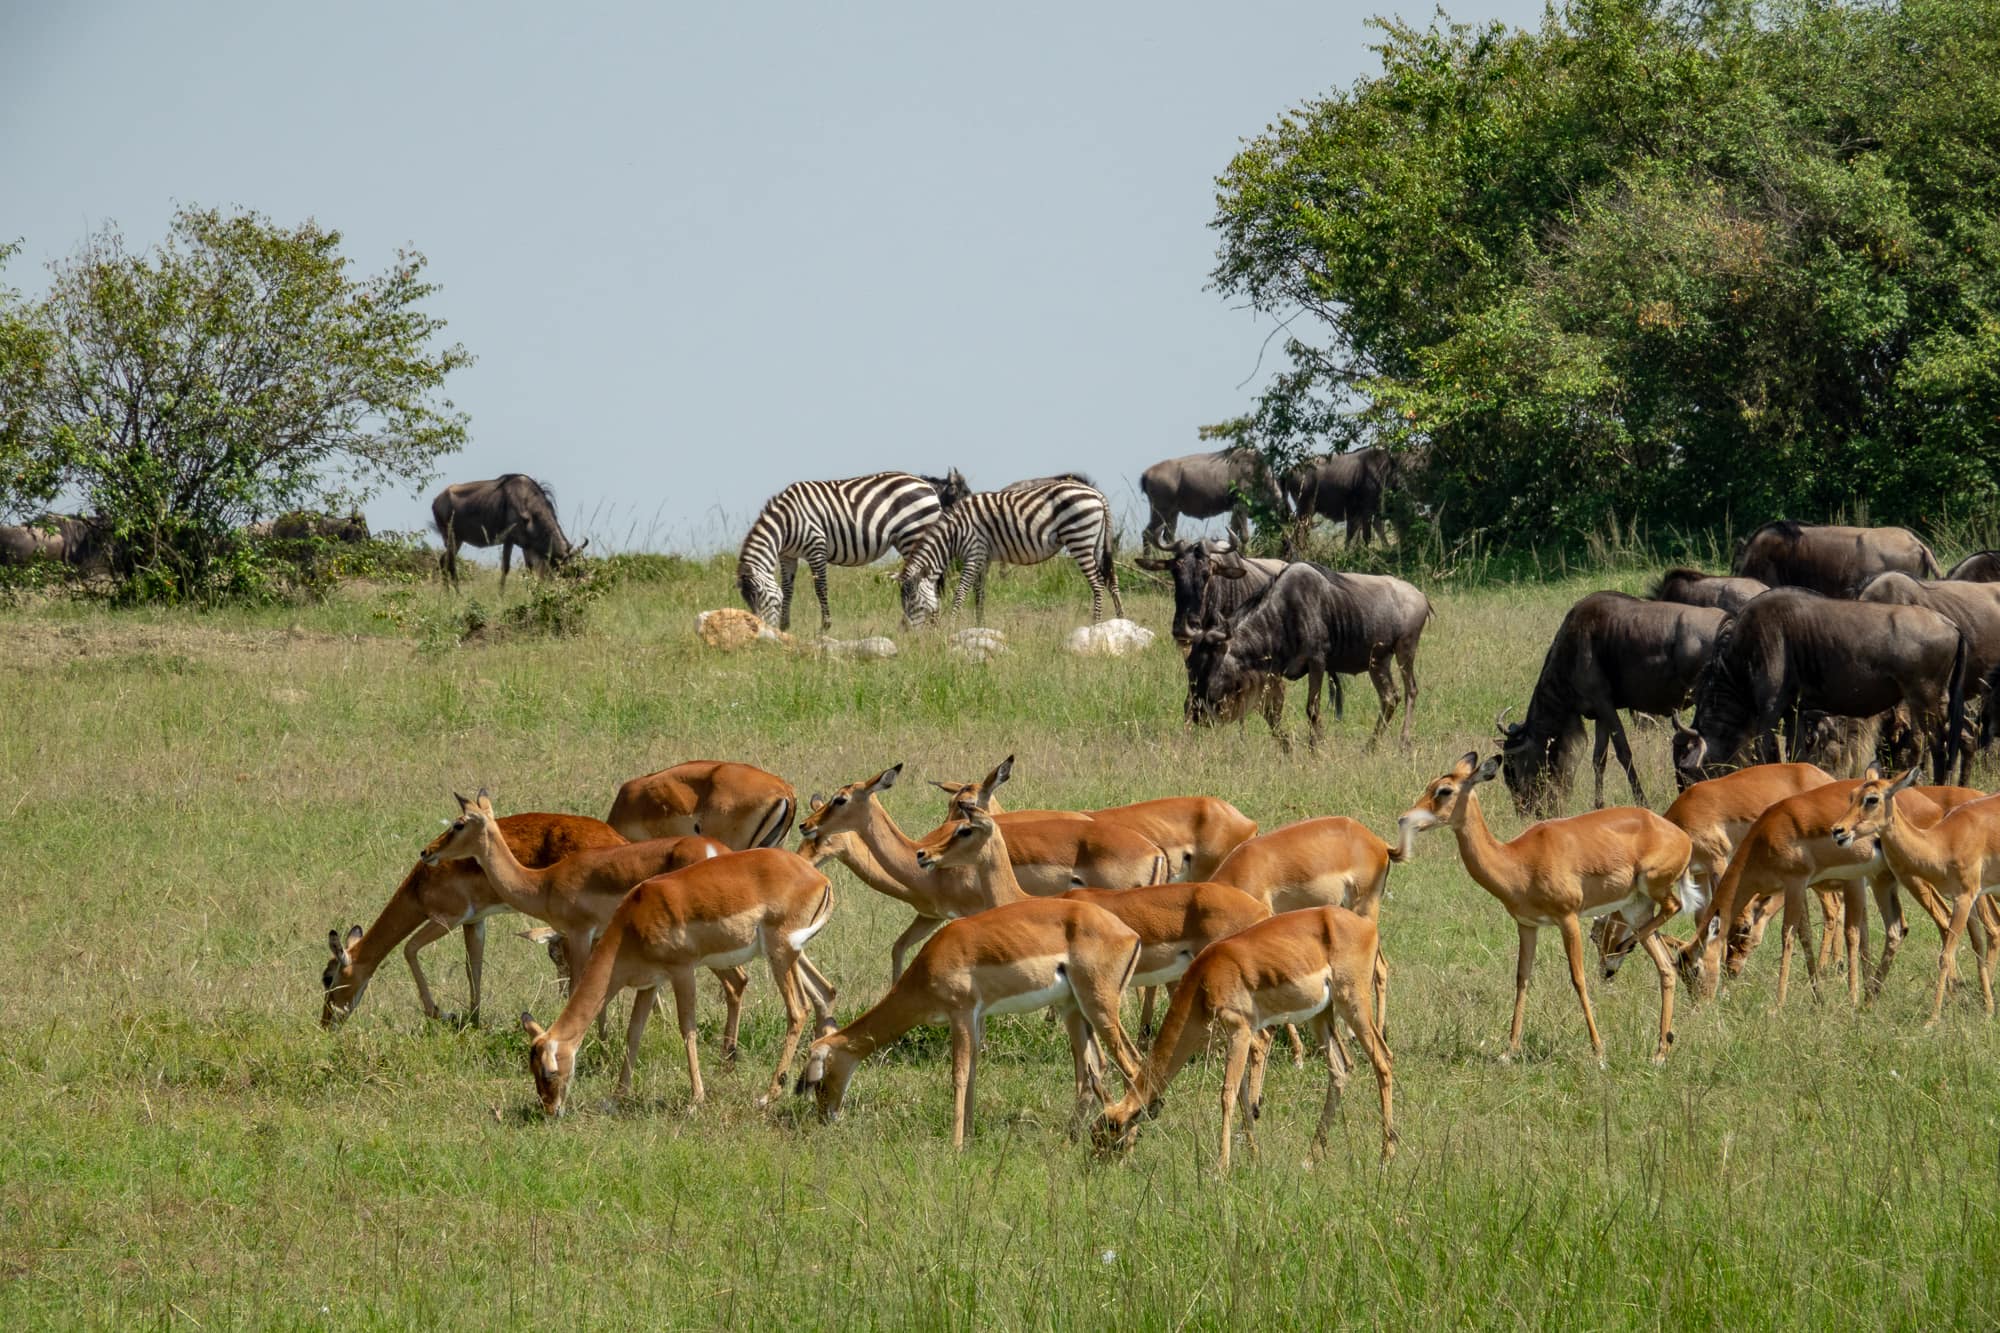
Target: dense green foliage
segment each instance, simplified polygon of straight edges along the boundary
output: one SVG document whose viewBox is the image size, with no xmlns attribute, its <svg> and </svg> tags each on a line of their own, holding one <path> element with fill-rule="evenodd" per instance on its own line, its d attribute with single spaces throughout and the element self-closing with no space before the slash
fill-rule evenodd
<svg viewBox="0 0 2000 1333">
<path fill-rule="evenodd" d="M 148 255 L 130 253 L 115 228 L 97 234 L 53 269 L 48 292 L 34 303 L 0 289 L 0 509 L 22 515 L 64 493 L 108 526 L 112 565 L 126 597 L 204 600 L 261 589 L 267 572 L 240 530 L 248 523 L 293 509 L 348 510 L 390 483 L 427 479 L 439 457 L 462 446 L 467 422 L 441 395 L 446 375 L 470 361 L 461 346 L 435 346 L 445 322 L 421 309 L 436 288 L 422 277 L 424 257 L 404 251 L 386 272 L 367 278 L 351 275 L 338 233 L 310 221 L 288 229 L 252 213 L 184 208 L 175 214 L 165 241 Z"/>
<path fill-rule="evenodd" d="M 1282 455 L 1363 439 L 1414 451 L 1424 463 L 1418 487 L 1447 532 L 1569 542 L 1618 518 L 1686 528 L 1864 510 L 1879 521 L 1911 521 L 2000 499 L 2000 7 L 1987 0 L 1906 0 L 1882 5 L 1813 0 L 1573 0 L 1552 7 L 1540 31 L 1382 23 L 1381 73 L 1293 111 L 1238 154 L 1218 183 L 1216 287 L 1290 323 L 1289 365 L 1247 415 L 1222 429 Z"/>
</svg>

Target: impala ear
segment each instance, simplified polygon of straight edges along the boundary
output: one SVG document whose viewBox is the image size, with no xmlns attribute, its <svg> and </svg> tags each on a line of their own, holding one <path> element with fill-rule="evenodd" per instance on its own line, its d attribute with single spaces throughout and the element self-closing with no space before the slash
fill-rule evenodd
<svg viewBox="0 0 2000 1333">
<path fill-rule="evenodd" d="M 821 793 L 815 792 L 809 797 L 808 806 L 809 811 L 817 811 L 825 804 L 825 798 Z"/>
<path fill-rule="evenodd" d="M 1890 796 L 1905 790 L 1917 784 L 1920 777 L 1920 772 L 1918 768 L 1912 767 L 1888 789 Z"/>
<path fill-rule="evenodd" d="M 1470 769 L 1475 768 L 1479 762 L 1477 751 L 1468 751 L 1458 760 L 1458 765 Z"/>
<path fill-rule="evenodd" d="M 1865 768 L 1863 777 L 1865 781 L 1877 781 L 1883 777 L 1879 763 L 1871 762 Z"/>
<path fill-rule="evenodd" d="M 1467 780 L 1467 785 L 1475 785 L 1493 780 L 1500 770 L 1502 760 L 1500 755 L 1496 754 L 1488 758 Z"/>
<path fill-rule="evenodd" d="M 346 961 L 340 934 L 337 927 L 329 930 L 329 943 L 332 956 L 337 960 L 344 962 Z"/>
<path fill-rule="evenodd" d="M 359 945 L 365 933 L 361 925 L 356 924 L 351 926 L 344 942 L 343 951 L 350 950 Z"/>
<path fill-rule="evenodd" d="M 982 809 L 989 803 L 995 789 L 1010 779 L 1014 755 L 1009 755 L 991 771 L 980 787 L 975 804 Z"/>
<path fill-rule="evenodd" d="M 520 1015 L 520 1021 L 524 1031 L 531 1041 L 538 1040 L 544 1035 L 545 1029 L 535 1020 L 530 1012 L 524 1010 Z"/>
<path fill-rule="evenodd" d="M 545 945 L 550 941 L 559 937 L 559 932 L 548 926 L 541 926 L 522 930 L 515 932 L 519 937 L 530 942 Z"/>
<path fill-rule="evenodd" d="M 490 813 L 492 808 L 489 791 L 483 785 L 479 790 L 474 800 L 474 805 Z"/>
<path fill-rule="evenodd" d="M 453 794 L 461 809 L 462 813 L 470 809 L 473 802 L 463 795 L 455 792 Z"/>
<path fill-rule="evenodd" d="M 900 762 L 878 774 L 870 783 L 868 788 L 869 792 L 884 790 L 892 788 L 904 765 Z"/>
</svg>

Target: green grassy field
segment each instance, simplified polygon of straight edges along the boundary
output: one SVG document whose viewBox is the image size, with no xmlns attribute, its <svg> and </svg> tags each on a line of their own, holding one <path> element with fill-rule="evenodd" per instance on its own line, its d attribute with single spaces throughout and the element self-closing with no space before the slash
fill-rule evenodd
<svg viewBox="0 0 2000 1333">
<path fill-rule="evenodd" d="M 1135 660 L 1075 660 L 1058 647 L 1088 606 L 1074 574 L 1050 567 L 997 582 L 988 610 L 1015 650 L 990 666 L 957 663 L 934 637 L 900 635 L 878 573 L 841 571 L 833 590 L 841 633 L 897 632 L 904 654 L 881 664 L 705 650 L 691 632 L 695 609 L 736 604 L 726 570 L 692 565 L 680 580 L 620 587 L 581 637 L 423 650 L 409 626 L 450 599 L 358 587 L 311 611 L 140 614 L 58 604 L 0 612 L 0 1102 L 0 1324 L 900 1327 L 1367 1325 L 1991 1327 L 2000 1322 L 2000 1036 L 1962 988 L 1938 1029 L 1924 1029 L 1936 934 L 1920 923 L 1878 1006 L 1854 1014 L 1839 983 L 1773 1013 L 1774 946 L 1709 1007 L 1681 1009 L 1671 1063 L 1648 1065 L 1658 991 L 1641 965 L 1596 991 L 1609 1068 L 1592 1060 L 1555 939 L 1543 943 L 1522 1062 L 1502 1066 L 1516 932 L 1436 833 L 1391 878 L 1381 926 L 1396 971 L 1391 1019 L 1402 1152 L 1382 1169 L 1371 1079 L 1358 1070 L 1327 1157 L 1306 1160 L 1324 1074 L 1275 1066 L 1266 1093 L 1261 1158 L 1214 1175 L 1219 1058 L 1184 1075 L 1128 1157 L 1101 1163 L 1066 1138 L 1070 1068 L 1060 1033 L 1034 1016 L 994 1020 L 967 1152 L 952 1154 L 945 1032 L 923 1031 L 860 1070 L 840 1123 L 819 1125 L 796 1103 L 755 1110 L 783 1025 L 769 976 L 754 972 L 742 1061 L 726 1073 L 715 1056 L 720 1007 L 703 986 L 706 1107 L 690 1117 L 670 1020 L 653 1024 L 630 1102 L 610 1106 L 616 1049 L 586 1047 L 567 1120 L 545 1124 L 534 1104 L 516 1012 L 560 1009 L 543 953 L 494 923 L 480 1030 L 426 1023 L 394 958 L 344 1029 L 317 1027 L 327 928 L 370 921 L 462 790 L 490 786 L 498 809 L 604 813 L 620 780 L 690 757 L 737 757 L 821 791 L 902 759 L 914 778 L 973 776 L 1015 752 L 1015 803 L 1087 806 L 1190 791 L 1226 796 L 1268 828 L 1311 814 L 1349 813 L 1386 834 L 1423 783 L 1490 737 L 1497 708 L 1524 702 L 1551 630 L 1588 581 L 1434 591 L 1413 754 L 1364 750 L 1373 692 L 1360 680 L 1321 754 L 1282 756 L 1259 724 L 1196 735 L 1181 727 L 1181 665 L 1166 637 Z M 812 949 L 851 1017 L 887 986 L 887 948 L 907 913 L 835 869 L 837 914 Z M 464 1004 L 463 956 L 454 937 L 425 955 L 444 1003 Z M 887 803 L 907 832 L 936 823 L 939 793 L 909 781 Z M 1635 732 L 1656 807 L 1672 792 L 1662 731 Z M 1164 631 L 1168 599 L 1128 580 L 1128 611 Z M 1503 833 L 1521 822 L 1493 795 L 1487 813 Z"/>
</svg>

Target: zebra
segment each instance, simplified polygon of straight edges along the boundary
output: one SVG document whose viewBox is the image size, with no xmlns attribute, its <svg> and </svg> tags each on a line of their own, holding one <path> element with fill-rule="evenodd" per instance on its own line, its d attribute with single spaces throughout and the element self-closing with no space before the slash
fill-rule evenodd
<svg viewBox="0 0 2000 1333">
<path fill-rule="evenodd" d="M 907 557 L 919 537 L 970 491 L 963 478 L 955 468 L 943 479 L 891 471 L 840 480 L 795 482 L 767 501 L 750 528 L 739 551 L 738 586 L 745 604 L 760 618 L 787 630 L 797 566 L 802 557 L 811 570 L 821 612 L 822 633 L 832 626 L 826 586 L 827 565 L 864 566 L 883 556 L 891 546 Z"/>
<path fill-rule="evenodd" d="M 942 586 L 951 562 L 963 566 L 951 609 L 959 610 L 969 589 L 975 597 L 975 617 L 983 621 L 983 598 L 986 568 L 990 559 L 1021 565 L 1043 562 L 1066 549 L 1092 588 L 1092 623 L 1102 620 L 1103 597 L 1108 587 L 1116 616 L 1124 616 L 1113 561 L 1113 541 L 1107 501 L 1095 487 L 1061 479 L 1035 487 L 972 494 L 958 504 L 919 540 L 898 574 L 905 624 L 913 628 L 937 613 Z"/>
</svg>

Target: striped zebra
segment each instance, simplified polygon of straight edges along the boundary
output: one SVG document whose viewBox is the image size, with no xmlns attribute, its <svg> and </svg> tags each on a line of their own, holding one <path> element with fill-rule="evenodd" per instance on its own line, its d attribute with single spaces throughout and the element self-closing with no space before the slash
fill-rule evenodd
<svg viewBox="0 0 2000 1333">
<path fill-rule="evenodd" d="M 827 565 L 864 566 L 882 557 L 892 547 L 907 558 L 918 539 L 970 490 L 955 468 L 944 479 L 897 472 L 885 472 L 841 480 L 795 482 L 769 500 L 750 527 L 739 552 L 738 587 L 751 612 L 782 629 L 789 629 L 789 617 L 798 562 L 804 558 L 811 571 L 822 615 L 822 633 L 831 626 L 826 583 Z"/>
<path fill-rule="evenodd" d="M 898 575 L 905 621 L 913 628 L 937 613 L 942 586 L 952 562 L 962 567 L 952 609 L 959 610 L 969 590 L 975 597 L 975 617 L 983 621 L 983 597 L 986 568 L 992 559 L 1023 565 L 1039 563 L 1067 550 L 1091 587 L 1093 624 L 1101 619 L 1107 586 L 1117 615 L 1124 615 L 1113 563 L 1112 533 L 1107 501 L 1093 486 L 1058 479 L 1035 487 L 972 494 L 959 503 L 918 542 Z"/>
</svg>

